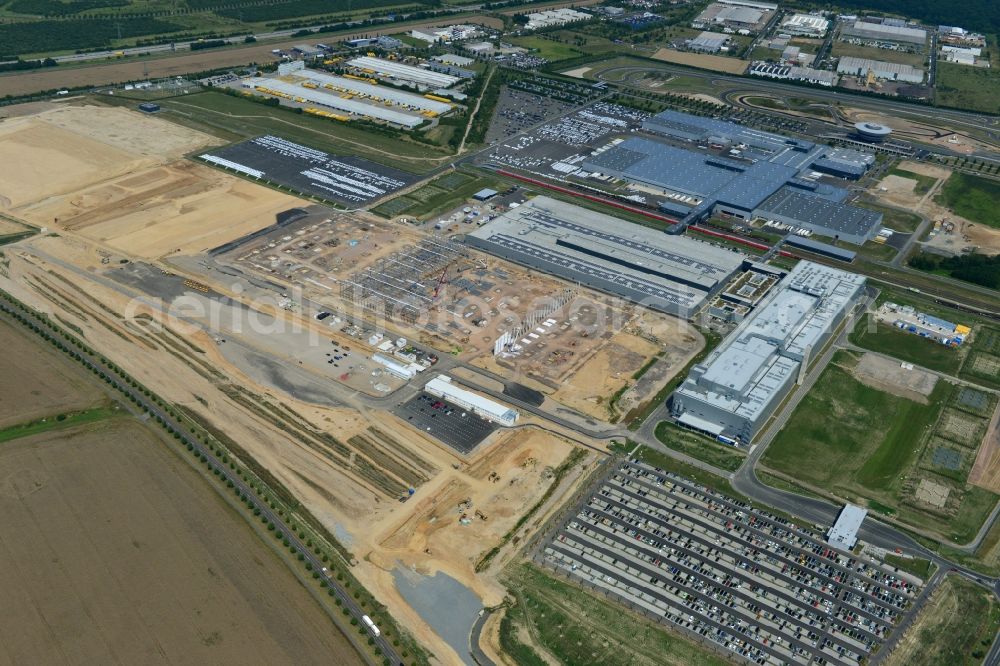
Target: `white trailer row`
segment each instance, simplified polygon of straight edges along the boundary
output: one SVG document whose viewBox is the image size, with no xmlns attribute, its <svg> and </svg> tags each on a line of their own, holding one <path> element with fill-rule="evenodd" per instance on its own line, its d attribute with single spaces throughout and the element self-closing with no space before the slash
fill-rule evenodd
<svg viewBox="0 0 1000 666">
<path fill-rule="evenodd" d="M 340 92 L 351 94 L 381 102 L 388 102 L 406 108 L 422 112 L 427 111 L 439 115 L 449 112 L 453 108 L 450 104 L 433 100 L 423 96 L 348 78 L 326 74 L 315 70 L 303 69 L 295 74 L 322 88 L 327 88 Z"/>
<path fill-rule="evenodd" d="M 259 88 L 264 92 L 277 91 L 283 96 L 301 103 L 307 102 L 359 117 L 377 120 L 409 129 L 417 128 L 426 118 L 402 112 L 372 103 L 366 103 L 315 89 L 311 89 L 276 79 L 255 78 L 244 81 L 243 86 L 255 90 Z"/>
<path fill-rule="evenodd" d="M 346 64 L 359 69 L 367 73 L 372 73 L 387 78 L 411 83 L 430 88 L 449 88 L 462 80 L 460 77 L 433 71 L 396 62 L 368 56 L 350 59 Z"/>
</svg>

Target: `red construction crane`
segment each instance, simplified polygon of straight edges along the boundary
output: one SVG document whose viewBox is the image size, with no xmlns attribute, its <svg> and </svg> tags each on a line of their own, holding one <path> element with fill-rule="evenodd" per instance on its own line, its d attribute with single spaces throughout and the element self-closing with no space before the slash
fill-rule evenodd
<svg viewBox="0 0 1000 666">
<path fill-rule="evenodd" d="M 446 265 L 438 279 L 434 292 L 433 297 L 433 301 L 437 300 L 440 294 L 443 287 L 446 283 L 447 279 L 447 274 L 451 264 Z"/>
</svg>

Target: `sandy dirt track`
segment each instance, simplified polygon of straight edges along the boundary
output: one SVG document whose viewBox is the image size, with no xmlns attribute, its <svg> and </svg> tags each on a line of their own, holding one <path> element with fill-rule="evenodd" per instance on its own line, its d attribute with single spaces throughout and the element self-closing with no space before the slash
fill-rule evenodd
<svg viewBox="0 0 1000 666">
<path fill-rule="evenodd" d="M 441 570 L 466 585 L 486 603 L 498 603 L 505 595 L 492 570 L 475 575 L 474 565 L 551 485 L 551 472 L 575 446 L 564 439 L 529 427 L 496 434 L 468 460 L 382 410 L 370 411 L 345 394 L 338 397 L 339 407 L 297 401 L 280 388 L 269 388 L 245 365 L 224 354 L 236 341 L 221 343 L 203 331 L 165 318 L 158 306 L 160 271 L 153 267 L 148 286 L 113 280 L 112 276 L 140 263 L 137 256 L 157 256 L 180 249 L 192 253 L 246 233 L 272 212 L 255 198 L 281 195 L 181 158 L 205 139 L 196 132 L 191 140 L 168 139 L 175 126 L 154 118 L 147 141 L 164 141 L 163 157 L 126 153 L 139 167 L 104 178 L 100 169 L 86 165 L 54 191 L 39 191 L 13 213 L 39 222 L 52 218 L 59 235 L 41 236 L 3 248 L 7 264 L 0 273 L 0 287 L 71 326 L 91 345 L 167 400 L 221 430 L 263 466 L 357 557 L 356 575 L 409 631 L 447 664 L 456 656 L 397 592 L 391 573 L 399 563 L 428 573 Z M 427 465 L 426 477 L 411 502 L 401 503 L 374 479 L 358 472 L 358 446 L 350 440 L 372 436 L 372 425 L 385 435 L 392 451 L 422 459 Z M 517 534 L 522 540 L 578 481 L 596 456 L 592 453 L 564 479 L 557 492 Z M 68 123 L 53 129 L 91 140 L 90 150 L 123 150 L 112 139 L 128 142 L 127 127 L 90 136 Z M 643 334 L 672 335 L 677 325 L 657 320 L 641 323 Z M 458 524 L 457 503 L 466 497 L 473 499 L 469 525 Z M 46 121 L 25 117 L 2 122 L 35 122 L 26 128 L 46 132 Z M 331 440 L 318 440 L 318 432 L 351 445 L 353 453 L 343 454 Z M 238 200 L 229 199 L 213 208 L 213 200 L 238 190 L 247 187 Z M 278 366 L 288 361 L 280 352 L 265 359 Z M 255 338 L 242 336 L 250 351 L 260 350 Z M 497 567 L 512 553 L 509 546 L 493 562 Z M 221 284 L 223 277 L 198 278 Z M 161 332 L 154 323 L 169 326 Z"/>
<path fill-rule="evenodd" d="M 748 65 L 749 61 L 722 56 L 685 52 L 677 51 L 660 47 L 653 55 L 653 59 L 690 66 L 733 74 L 742 74 Z"/>
</svg>

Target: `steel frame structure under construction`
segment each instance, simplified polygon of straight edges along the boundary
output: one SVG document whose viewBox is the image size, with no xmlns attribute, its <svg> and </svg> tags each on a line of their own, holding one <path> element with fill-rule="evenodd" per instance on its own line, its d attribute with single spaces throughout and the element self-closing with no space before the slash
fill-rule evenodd
<svg viewBox="0 0 1000 666">
<path fill-rule="evenodd" d="M 442 275 L 454 261 L 467 257 L 467 250 L 462 246 L 447 240 L 424 238 L 415 245 L 381 258 L 370 266 L 353 274 L 341 283 L 341 298 L 391 319 L 413 322 L 434 304 L 442 281 Z"/>
</svg>

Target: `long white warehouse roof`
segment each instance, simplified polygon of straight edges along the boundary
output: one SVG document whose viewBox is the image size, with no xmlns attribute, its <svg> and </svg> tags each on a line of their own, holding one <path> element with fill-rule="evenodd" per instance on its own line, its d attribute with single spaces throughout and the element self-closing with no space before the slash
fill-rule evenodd
<svg viewBox="0 0 1000 666">
<path fill-rule="evenodd" d="M 462 80 L 458 77 L 392 61 L 366 56 L 352 59 L 346 63 L 350 66 L 372 70 L 386 77 L 400 79 L 435 88 L 447 88 Z"/>
<path fill-rule="evenodd" d="M 408 128 L 418 127 L 425 119 L 420 117 L 404 113 L 373 104 L 369 104 L 349 99 L 345 99 L 336 95 L 273 79 L 251 79 L 244 84 L 252 88 L 263 87 L 278 91 L 294 97 L 299 97 L 313 103 L 347 113 L 363 117 L 373 118 Z"/>
<path fill-rule="evenodd" d="M 464 404 L 484 416 L 491 417 L 504 424 L 513 425 L 518 415 L 517 411 L 513 409 L 460 387 L 451 382 L 451 378 L 445 375 L 439 375 L 425 384 L 425 390 L 430 393 L 436 393 L 446 398 L 451 398 L 458 404 Z"/>
<path fill-rule="evenodd" d="M 410 107 L 422 111 L 431 111 L 440 115 L 448 112 L 453 108 L 449 104 L 429 99 L 423 96 L 398 90 L 384 86 L 380 86 L 342 77 L 329 75 L 315 70 L 306 69 L 295 73 L 295 76 L 299 76 L 319 85 L 330 85 L 337 89 L 348 91 L 355 94 L 373 98 L 387 100 L 399 105 Z"/>
</svg>

